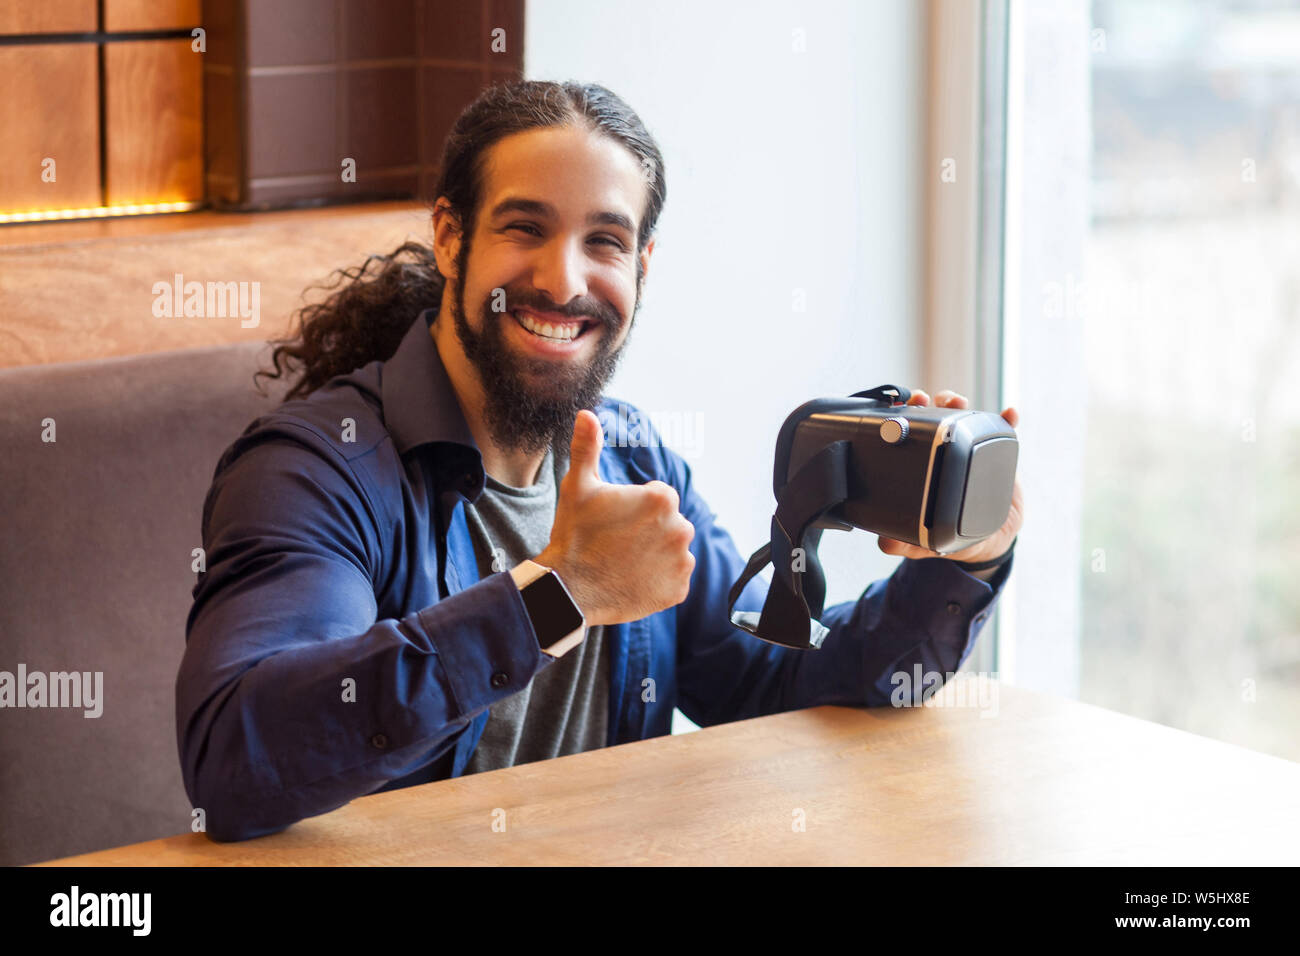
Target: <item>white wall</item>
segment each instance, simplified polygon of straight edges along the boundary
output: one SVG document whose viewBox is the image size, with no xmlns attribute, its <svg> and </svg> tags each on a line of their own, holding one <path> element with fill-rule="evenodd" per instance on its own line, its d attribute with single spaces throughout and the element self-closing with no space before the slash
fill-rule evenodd
<svg viewBox="0 0 1300 956">
<path fill-rule="evenodd" d="M 919 179 L 923 120 L 923 5 L 910 1 L 739 2 L 528 0 L 524 72 L 529 79 L 595 81 L 618 93 L 638 113 L 665 152 L 668 193 L 642 307 L 623 365 L 606 391 L 666 418 L 682 441 L 666 440 L 691 462 L 697 485 L 746 558 L 767 538 L 774 503 L 771 482 L 775 436 L 786 415 L 808 398 L 849 393 L 887 382 L 934 391 L 945 385 L 919 382 L 921 199 Z M 828 604 L 855 598 L 872 580 L 888 575 L 898 561 L 879 552 L 874 534 L 826 532 L 821 549 L 828 575 Z M 794 311 L 796 289 L 806 295 L 806 312 Z M 806 52 L 794 52 L 802 29 Z"/>
</svg>

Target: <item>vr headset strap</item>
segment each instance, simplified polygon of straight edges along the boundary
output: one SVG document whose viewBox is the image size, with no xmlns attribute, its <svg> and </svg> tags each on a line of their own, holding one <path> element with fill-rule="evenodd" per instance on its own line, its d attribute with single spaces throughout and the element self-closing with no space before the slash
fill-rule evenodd
<svg viewBox="0 0 1300 956">
<path fill-rule="evenodd" d="M 756 551 L 730 592 L 728 610 L 732 623 L 761 639 L 781 645 L 804 649 L 819 648 L 829 630 L 815 619 L 822 613 L 825 596 L 825 577 L 817 551 L 823 527 L 817 526 L 826 513 L 846 500 L 851 442 L 844 439 L 827 445 L 803 465 L 782 491 L 772 523 L 770 542 Z M 770 561 L 775 572 L 761 615 L 732 609 L 747 584 Z"/>
</svg>

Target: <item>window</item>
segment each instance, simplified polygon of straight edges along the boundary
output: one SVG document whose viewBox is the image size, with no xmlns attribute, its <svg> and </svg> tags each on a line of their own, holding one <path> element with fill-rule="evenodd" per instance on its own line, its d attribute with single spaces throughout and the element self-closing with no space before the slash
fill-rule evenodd
<svg viewBox="0 0 1300 956">
<path fill-rule="evenodd" d="M 1092 101 L 1091 213 L 1086 242 L 1086 289 L 1080 294 L 1088 376 L 1084 501 L 1080 696 L 1082 700 L 1253 748 L 1300 760 L 1300 517 L 1300 404 L 1288 386 L 1300 381 L 1300 9 L 1293 3 L 1212 1 L 1147 3 L 1095 0 L 1090 38 Z"/>
<path fill-rule="evenodd" d="M 1004 398 L 1021 409 L 1027 520 L 998 660 L 1010 682 L 1074 694 L 1088 703 L 1295 760 L 1300 755 L 1300 604 L 1300 405 L 1287 386 L 1300 380 L 1300 5 L 1272 0 L 1068 0 L 1046 5 L 1010 0 L 1005 64 L 1007 84 L 1004 310 L 983 321 L 1002 321 Z"/>
</svg>

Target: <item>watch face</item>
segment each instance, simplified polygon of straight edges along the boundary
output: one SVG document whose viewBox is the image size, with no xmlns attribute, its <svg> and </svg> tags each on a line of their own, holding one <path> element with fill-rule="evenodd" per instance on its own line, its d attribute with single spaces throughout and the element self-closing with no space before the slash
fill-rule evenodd
<svg viewBox="0 0 1300 956">
<path fill-rule="evenodd" d="M 548 572 L 522 589 L 521 594 L 541 648 L 547 648 L 583 625 L 583 616 L 555 573 Z"/>
</svg>

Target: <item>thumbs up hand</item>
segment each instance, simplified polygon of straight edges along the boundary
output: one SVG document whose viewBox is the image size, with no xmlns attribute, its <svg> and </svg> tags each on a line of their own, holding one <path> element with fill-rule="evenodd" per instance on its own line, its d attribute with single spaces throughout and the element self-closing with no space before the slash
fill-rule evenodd
<svg viewBox="0 0 1300 956">
<path fill-rule="evenodd" d="M 569 469 L 559 488 L 556 516 L 548 546 L 534 561 L 555 569 L 584 614 L 588 627 L 637 620 L 685 601 L 696 559 L 689 549 L 695 527 L 679 512 L 679 496 L 672 486 L 657 480 L 640 485 L 608 484 L 599 477 L 598 464 L 604 435 L 596 414 L 581 409 L 576 419 L 571 442 Z"/>
</svg>

